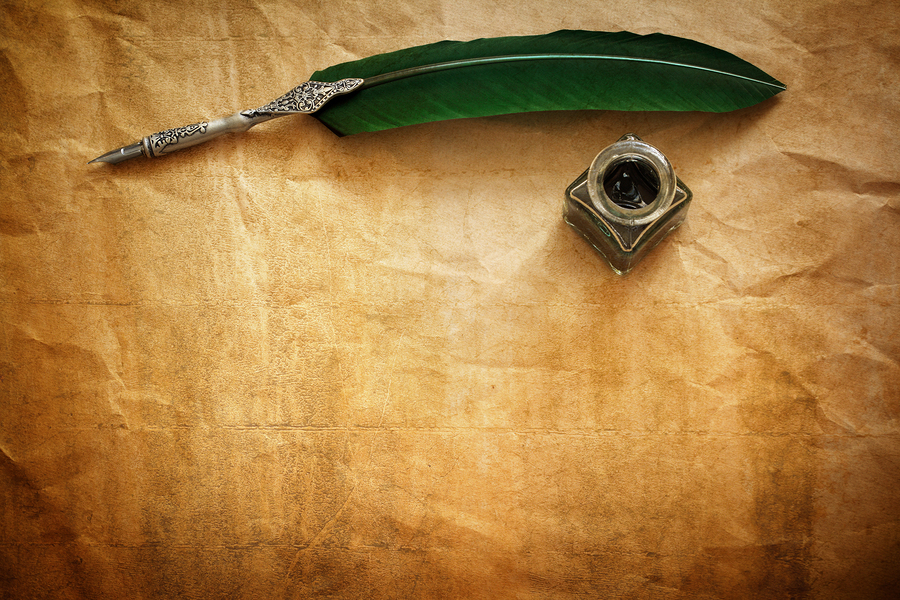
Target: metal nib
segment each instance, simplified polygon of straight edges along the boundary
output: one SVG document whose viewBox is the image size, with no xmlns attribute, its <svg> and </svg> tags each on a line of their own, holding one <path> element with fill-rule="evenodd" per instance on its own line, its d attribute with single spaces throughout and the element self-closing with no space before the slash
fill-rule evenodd
<svg viewBox="0 0 900 600">
<path fill-rule="evenodd" d="M 142 155 L 142 143 L 138 142 L 133 144 L 111 151 L 96 158 L 88 163 L 103 162 L 111 164 L 117 164 Z"/>
</svg>

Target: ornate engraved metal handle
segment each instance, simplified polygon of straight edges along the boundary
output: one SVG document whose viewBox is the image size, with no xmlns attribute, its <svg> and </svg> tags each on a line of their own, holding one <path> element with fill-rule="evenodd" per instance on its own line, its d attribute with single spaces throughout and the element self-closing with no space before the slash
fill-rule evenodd
<svg viewBox="0 0 900 600">
<path fill-rule="evenodd" d="M 259 108 L 240 112 L 230 116 L 207 122 L 200 122 L 155 133 L 145 137 L 139 142 L 114 150 L 89 162 L 105 162 L 114 164 L 139 156 L 156 157 L 203 143 L 226 133 L 236 133 L 243 132 L 260 123 L 279 117 L 291 114 L 315 112 L 334 96 L 351 92 L 363 84 L 363 79 L 353 78 L 330 83 L 307 81 L 277 99 Z"/>
<path fill-rule="evenodd" d="M 166 130 L 146 136 L 142 141 L 142 154 L 149 157 L 155 157 L 200 144 L 226 133 L 233 133 L 242 132 L 261 122 L 269 120 L 275 117 L 260 115 L 252 118 L 245 116 L 241 113 L 236 114 L 209 122 L 202 122 Z"/>
</svg>

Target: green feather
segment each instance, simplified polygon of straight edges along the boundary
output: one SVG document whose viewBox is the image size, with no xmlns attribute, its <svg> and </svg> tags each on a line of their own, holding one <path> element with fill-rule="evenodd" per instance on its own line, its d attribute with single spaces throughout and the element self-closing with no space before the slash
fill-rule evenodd
<svg viewBox="0 0 900 600">
<path fill-rule="evenodd" d="M 356 92 L 334 99 L 313 115 L 341 136 L 440 120 L 536 111 L 594 109 L 601 110 L 692 111 L 725 112 L 754 105 L 784 90 L 786 86 L 751 64 L 727 52 L 693 41 L 661 34 L 642 36 L 626 32 L 612 33 L 564 30 L 545 35 L 480 39 L 469 42 L 446 41 L 397 51 L 341 64 L 313 73 L 311 81 L 331 82 L 350 77 L 366 79 Z"/>
</svg>

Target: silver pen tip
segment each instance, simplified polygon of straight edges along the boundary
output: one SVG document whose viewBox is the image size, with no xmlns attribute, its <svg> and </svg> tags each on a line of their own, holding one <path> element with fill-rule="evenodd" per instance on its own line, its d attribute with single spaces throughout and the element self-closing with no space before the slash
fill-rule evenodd
<svg viewBox="0 0 900 600">
<path fill-rule="evenodd" d="M 99 162 L 114 164 L 120 163 L 125 161 L 142 155 L 142 143 L 138 142 L 106 153 L 88 162 L 88 164 Z"/>
</svg>

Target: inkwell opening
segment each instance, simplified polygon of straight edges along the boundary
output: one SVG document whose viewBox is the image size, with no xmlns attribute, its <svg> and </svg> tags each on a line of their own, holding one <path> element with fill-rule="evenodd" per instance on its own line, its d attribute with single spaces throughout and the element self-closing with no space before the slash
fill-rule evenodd
<svg viewBox="0 0 900 600">
<path fill-rule="evenodd" d="M 659 177 L 649 164 L 641 160 L 632 158 L 618 160 L 609 166 L 604 176 L 603 187 L 606 194 L 615 205 L 628 210 L 637 210 L 650 205 L 656 200 L 659 190 Z"/>
</svg>

